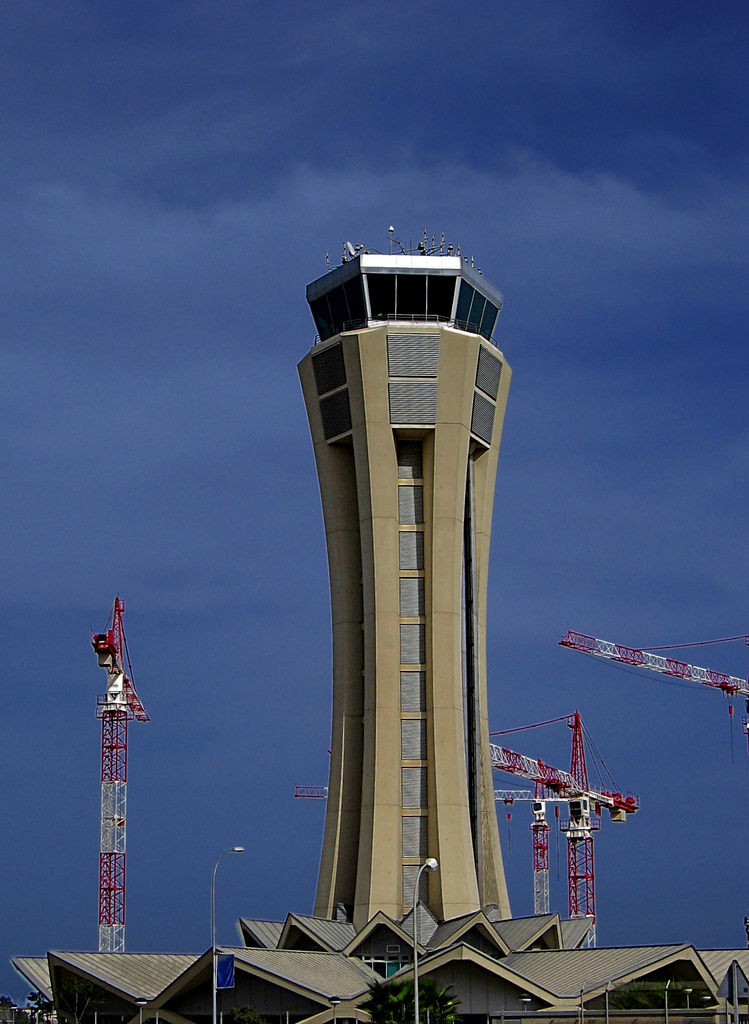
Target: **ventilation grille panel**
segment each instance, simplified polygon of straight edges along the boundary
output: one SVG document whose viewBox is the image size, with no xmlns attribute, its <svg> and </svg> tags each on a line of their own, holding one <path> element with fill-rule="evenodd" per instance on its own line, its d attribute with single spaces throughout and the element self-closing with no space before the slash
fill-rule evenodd
<svg viewBox="0 0 749 1024">
<path fill-rule="evenodd" d="M 427 754 L 426 721 L 418 719 L 404 719 L 401 723 L 401 760 L 426 760 Z"/>
<path fill-rule="evenodd" d="M 423 523 L 423 487 L 419 485 L 409 486 L 398 486 L 399 523 L 405 525 L 414 525 Z"/>
<path fill-rule="evenodd" d="M 425 858 L 428 853 L 428 839 L 427 824 L 428 820 L 426 816 L 409 815 L 402 818 L 402 857 Z M 413 888 L 411 891 L 413 896 Z"/>
<path fill-rule="evenodd" d="M 432 424 L 436 423 L 437 403 L 437 382 L 425 381 L 421 382 L 389 382 L 389 393 L 390 421 L 393 424 L 407 425 L 418 424 Z"/>
<path fill-rule="evenodd" d="M 423 616 L 425 613 L 424 578 L 406 577 L 400 579 L 400 616 L 404 618 Z"/>
<path fill-rule="evenodd" d="M 425 671 L 402 671 L 400 675 L 401 703 L 401 710 L 405 712 L 418 712 L 426 710 L 425 683 Z"/>
<path fill-rule="evenodd" d="M 337 343 L 317 354 L 312 356 L 312 363 L 318 395 L 322 395 L 346 383 L 346 374 L 341 344 Z"/>
<path fill-rule="evenodd" d="M 388 333 L 387 340 L 389 375 L 393 377 L 421 377 L 434 378 L 438 377 L 439 351 L 439 334 L 400 334 Z"/>
<path fill-rule="evenodd" d="M 403 570 L 420 570 L 424 568 L 424 532 L 409 532 L 401 531 L 399 535 L 399 568 Z"/>
<path fill-rule="evenodd" d="M 424 665 L 426 661 L 425 624 L 400 624 L 400 663 L 406 665 Z"/>
<path fill-rule="evenodd" d="M 479 351 L 476 381 L 476 386 L 495 401 L 498 394 L 502 365 L 501 361 L 482 346 Z"/>
<path fill-rule="evenodd" d="M 423 477 L 422 453 L 422 441 L 398 440 L 397 444 L 398 462 L 398 478 L 403 479 L 419 479 Z"/>
<path fill-rule="evenodd" d="M 402 777 L 402 808 L 407 809 L 422 809 L 427 807 L 427 769 L 423 767 L 402 767 L 401 771 Z"/>
<path fill-rule="evenodd" d="M 475 391 L 473 405 L 471 427 L 471 432 L 483 440 L 488 444 L 491 444 L 492 435 L 495 412 L 495 406 L 487 399 Z"/>
<path fill-rule="evenodd" d="M 344 389 L 320 400 L 320 406 L 322 418 L 324 435 L 326 440 L 351 430 L 351 419 L 348 390 Z"/>
<path fill-rule="evenodd" d="M 419 870 L 419 865 L 403 865 L 402 869 L 403 875 L 403 904 L 404 908 L 413 908 L 414 893 Z M 418 901 L 423 904 L 428 904 L 428 872 L 423 872 L 419 884 Z"/>
</svg>

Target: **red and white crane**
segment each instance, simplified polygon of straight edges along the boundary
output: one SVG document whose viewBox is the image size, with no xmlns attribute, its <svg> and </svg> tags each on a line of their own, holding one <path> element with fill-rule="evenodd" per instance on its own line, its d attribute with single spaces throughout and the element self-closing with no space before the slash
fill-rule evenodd
<svg viewBox="0 0 749 1024">
<path fill-rule="evenodd" d="M 738 694 L 749 700 L 749 685 L 746 680 L 709 669 L 695 666 L 640 649 L 631 648 L 607 641 L 570 631 L 559 641 L 560 645 L 611 660 L 631 665 L 720 689 L 729 697 Z"/>
<path fill-rule="evenodd" d="M 535 782 L 537 800 L 533 806 L 535 820 L 533 825 L 534 861 L 534 906 L 548 905 L 548 845 L 549 827 L 546 821 L 544 796 L 549 793 L 569 804 L 569 819 L 561 823 L 562 831 L 566 832 L 568 843 L 569 917 L 588 917 L 591 924 L 586 945 L 595 945 L 595 888 L 593 846 L 593 832 L 600 828 L 600 808 L 607 808 L 613 821 L 622 822 L 639 808 L 639 798 L 632 794 L 592 789 L 589 785 L 581 719 L 577 711 L 566 720 L 573 733 L 571 769 L 567 772 L 495 744 L 490 744 L 492 767 Z"/>
<path fill-rule="evenodd" d="M 568 802 L 563 798 L 547 793 L 543 784 L 537 783 L 534 790 L 515 789 L 494 791 L 495 802 L 501 802 L 510 807 L 516 802 L 530 802 L 534 819 L 530 826 L 532 835 L 533 873 L 534 915 L 547 915 L 550 909 L 549 868 L 549 840 L 550 828 L 546 816 L 546 805 L 550 803 L 556 805 Z M 509 821 L 511 811 L 507 811 L 507 816 Z M 555 807 L 556 817 L 560 811 Z"/>
<path fill-rule="evenodd" d="M 99 879 L 99 952 L 125 952 L 125 890 L 126 812 L 128 724 L 133 717 L 144 722 L 149 719 L 132 683 L 132 672 L 123 625 L 124 602 L 117 595 L 105 633 L 92 634 L 91 643 L 97 655 L 99 666 L 107 671 L 107 692 L 97 696 L 97 716 L 102 722 L 101 775 L 100 871 Z"/>
<path fill-rule="evenodd" d="M 749 712 L 749 682 L 739 677 L 696 666 L 644 650 L 630 647 L 570 631 L 558 641 L 560 645 L 609 660 L 638 667 L 718 689 L 728 698 L 738 695 L 744 698 L 747 712 Z M 744 732 L 749 740 L 749 717 L 744 716 L 742 722 Z M 724 638 L 730 640 L 744 639 L 749 645 L 749 636 Z M 728 709 L 731 722 L 733 721 L 733 705 L 729 703 Z M 713 643 L 722 641 L 708 641 Z"/>
</svg>

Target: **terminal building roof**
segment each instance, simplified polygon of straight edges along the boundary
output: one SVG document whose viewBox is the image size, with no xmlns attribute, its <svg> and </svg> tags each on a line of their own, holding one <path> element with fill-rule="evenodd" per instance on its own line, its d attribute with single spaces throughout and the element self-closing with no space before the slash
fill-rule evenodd
<svg viewBox="0 0 749 1024">
<path fill-rule="evenodd" d="M 494 1015 L 499 1006 L 508 1014 L 545 1015 L 577 1009 L 582 989 L 584 1003 L 595 1010 L 607 992 L 649 990 L 671 978 L 673 997 L 681 989 L 693 994 L 693 1006 L 712 1013 L 721 1002 L 720 988 L 735 958 L 744 974 L 749 972 L 749 950 L 712 950 L 701 953 L 689 944 L 585 949 L 565 948 L 570 940 L 579 945 L 588 933 L 574 922 L 561 922 L 557 914 L 501 921 L 493 920 L 492 908 L 449 921 L 420 920 L 420 971 L 442 987 L 453 986 L 465 1015 Z M 324 1024 L 335 1016 L 338 1021 L 368 1019 L 361 1008 L 373 983 L 384 981 L 383 951 L 401 950 L 387 976 L 407 980 L 412 976 L 410 920 L 395 921 L 380 912 L 357 934 L 350 923 L 289 914 L 284 923 L 242 918 L 239 927 L 246 944 L 241 947 L 221 947 L 220 953 L 234 955 L 236 988 L 222 994 L 223 1007 L 251 1005 L 268 1021 L 282 1024 L 288 1012 L 290 1024 Z M 211 1007 L 211 949 L 202 954 L 97 953 L 52 951 L 45 957 L 13 957 L 13 965 L 33 987 L 55 1002 L 60 1019 L 71 1019 L 64 1002 L 71 978 L 87 979 L 100 989 L 99 1016 L 140 1024 L 138 1002 L 144 999 L 143 1022 L 158 1016 L 168 1024 L 202 1024 Z M 77 1024 L 96 1024 L 92 1012 Z"/>
</svg>

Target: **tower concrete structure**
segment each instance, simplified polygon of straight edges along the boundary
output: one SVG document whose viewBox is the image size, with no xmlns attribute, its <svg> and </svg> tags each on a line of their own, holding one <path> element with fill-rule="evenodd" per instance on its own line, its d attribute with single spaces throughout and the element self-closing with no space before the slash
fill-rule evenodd
<svg viewBox="0 0 749 1024">
<path fill-rule="evenodd" d="M 487 584 L 493 501 L 500 439 L 511 372 L 492 337 L 503 296 L 459 256 L 434 253 L 380 255 L 361 251 L 307 287 L 307 297 L 320 336 L 299 367 L 319 476 L 329 561 L 333 636 L 333 707 L 329 793 L 314 916 L 349 919 L 360 929 L 379 911 L 399 921 L 412 905 L 417 872 L 427 855 L 438 859 L 439 871 L 422 874 L 419 898 L 438 920 L 449 920 L 496 904 L 498 918 L 511 916 L 498 834 L 488 745 L 486 639 Z"/>
</svg>

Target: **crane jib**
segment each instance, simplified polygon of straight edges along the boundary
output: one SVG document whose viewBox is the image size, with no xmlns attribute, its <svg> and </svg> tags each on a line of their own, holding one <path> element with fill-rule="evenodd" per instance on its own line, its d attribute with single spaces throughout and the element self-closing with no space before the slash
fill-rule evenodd
<svg viewBox="0 0 749 1024">
<path fill-rule="evenodd" d="M 635 649 L 575 632 L 570 630 L 559 642 L 560 645 L 621 663 L 628 664 L 689 681 L 717 688 L 730 696 L 737 694 L 749 699 L 749 684 L 743 679 L 686 663 L 639 649 Z"/>
<path fill-rule="evenodd" d="M 587 795 L 593 803 L 609 809 L 623 810 L 627 813 L 633 813 L 639 809 L 639 798 L 635 795 L 593 790 L 582 791 L 572 774 L 548 765 L 538 759 L 534 759 L 494 744 L 490 744 L 490 756 L 493 769 L 507 772 L 542 784 L 556 794 L 565 797 L 581 795 Z"/>
</svg>

